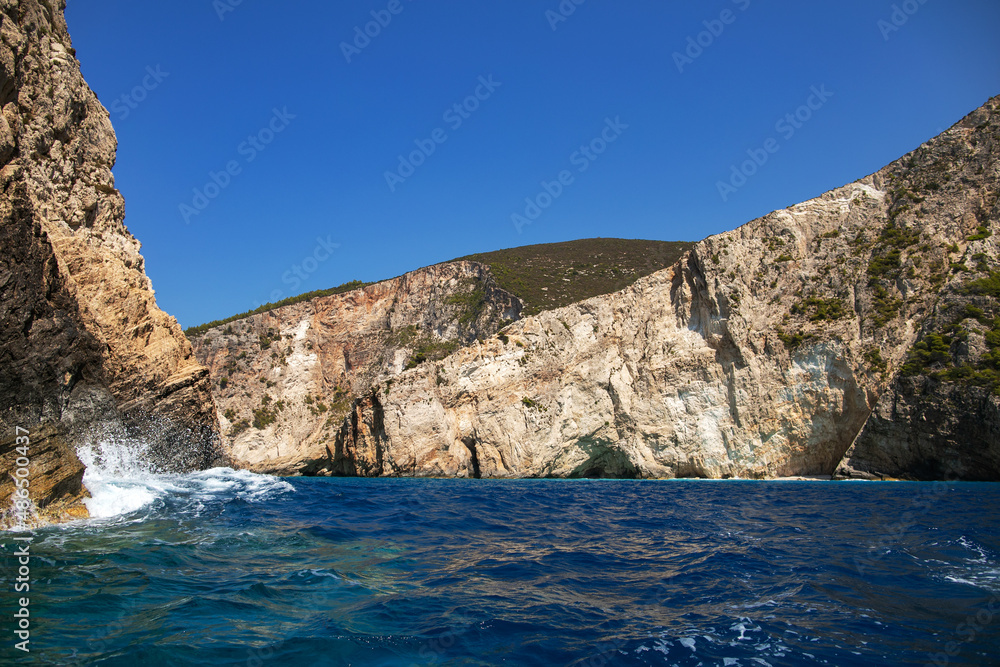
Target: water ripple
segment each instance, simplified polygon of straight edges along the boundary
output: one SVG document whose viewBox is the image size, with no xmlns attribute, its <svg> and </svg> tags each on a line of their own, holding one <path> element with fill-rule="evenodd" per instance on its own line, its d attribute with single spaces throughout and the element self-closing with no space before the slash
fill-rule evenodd
<svg viewBox="0 0 1000 667">
<path fill-rule="evenodd" d="M 42 664 L 167 665 L 657 665 L 928 664 L 949 646 L 948 665 L 1000 664 L 1000 485 L 958 485 L 713 482 L 277 479 L 223 468 L 189 475 L 90 473 L 101 518 L 38 531 L 32 549 L 32 655 Z M 997 611 L 970 636 L 961 624 L 991 606 Z M 11 591 L 11 568 L 4 569 L 0 584 Z M 140 507 L 128 500 L 149 496 Z"/>
</svg>

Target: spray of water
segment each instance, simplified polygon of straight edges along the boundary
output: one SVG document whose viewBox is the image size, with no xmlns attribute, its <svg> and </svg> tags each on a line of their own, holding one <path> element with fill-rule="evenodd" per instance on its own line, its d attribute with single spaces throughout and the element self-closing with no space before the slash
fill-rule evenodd
<svg viewBox="0 0 1000 667">
<path fill-rule="evenodd" d="M 106 432 L 89 439 L 77 449 L 77 456 L 86 467 L 83 482 L 92 497 L 84 501 L 92 518 L 103 519 L 134 513 L 168 499 L 195 512 L 207 503 L 237 498 L 250 502 L 259 502 L 278 494 L 293 490 L 291 485 L 277 478 L 223 467 L 184 473 L 161 469 L 152 461 L 158 460 L 148 440 L 135 438 L 117 433 Z"/>
<path fill-rule="evenodd" d="M 31 499 L 22 499 L 12 496 L 9 506 L 0 512 L 0 526 L 4 530 L 8 530 L 16 532 L 30 530 L 45 525 L 45 521 L 39 513 L 37 508 Z M 26 508 L 23 503 L 27 503 Z"/>
<path fill-rule="evenodd" d="M 155 486 L 157 472 L 149 461 L 148 445 L 143 442 L 120 435 L 105 433 L 88 441 L 77 449 L 77 456 L 86 467 L 83 482 L 92 497 L 84 501 L 91 516 L 95 518 L 105 518 L 135 511 L 153 502 L 157 497 Z"/>
</svg>

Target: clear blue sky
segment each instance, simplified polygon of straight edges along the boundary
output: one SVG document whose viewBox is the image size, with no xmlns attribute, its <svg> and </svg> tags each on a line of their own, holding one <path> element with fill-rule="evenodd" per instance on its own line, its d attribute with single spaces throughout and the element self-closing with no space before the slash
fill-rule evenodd
<svg viewBox="0 0 1000 667">
<path fill-rule="evenodd" d="M 140 241 L 159 304 L 186 327 L 249 309 L 273 299 L 358 279 L 373 281 L 474 252 L 591 236 L 695 241 L 869 174 L 951 125 L 1000 91 L 1000 2 L 984 0 L 907 0 L 894 17 L 893 2 L 873 0 L 811 2 L 724 0 L 698 3 L 584 0 L 566 20 L 555 20 L 560 0 L 493 2 L 474 0 L 323 1 L 195 0 L 149 3 L 132 0 L 68 1 L 67 19 L 84 75 L 110 113 L 119 141 L 116 183 L 126 198 L 127 226 Z M 770 138 L 776 150 L 741 187 L 723 197 L 717 185 Z M 560 195 L 530 224 L 517 229 L 511 215 L 526 215 L 526 198 L 543 194 L 542 181 Z M 399 170 L 399 156 L 417 150 L 417 140 L 435 151 L 404 180 L 387 183 L 386 172 Z M 377 35 L 345 56 L 343 49 L 372 18 L 372 10 L 388 25 L 367 27 Z M 676 55 L 700 38 L 705 47 L 679 69 Z M 810 101 L 814 107 L 796 127 L 780 120 Z M 214 171 L 225 187 L 208 187 L 213 199 L 196 199 Z M 596 139 L 590 156 L 576 152 Z M 813 86 L 833 94 L 811 98 Z M 611 130 L 606 118 L 628 126 Z"/>
</svg>

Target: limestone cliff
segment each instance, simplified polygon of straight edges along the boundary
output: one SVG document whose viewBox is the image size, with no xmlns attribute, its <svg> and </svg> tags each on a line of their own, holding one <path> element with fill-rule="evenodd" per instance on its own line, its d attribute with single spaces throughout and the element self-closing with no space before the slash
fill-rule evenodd
<svg viewBox="0 0 1000 667">
<path fill-rule="evenodd" d="M 484 265 L 471 262 L 454 262 L 430 267 L 346 293 L 311 299 L 210 329 L 193 340 L 198 359 L 210 368 L 225 442 L 235 463 L 258 471 L 285 474 L 354 474 L 355 457 L 333 456 L 336 435 L 355 398 L 366 395 L 372 385 L 421 363 L 430 363 L 479 338 L 491 336 L 520 315 L 521 302 L 500 288 Z"/>
<path fill-rule="evenodd" d="M 948 275 L 928 317 L 919 326 L 919 338 L 890 387 L 878 400 L 875 409 L 837 470 L 837 477 L 931 479 L 954 479 L 993 481 L 1000 479 L 1000 272 L 1000 250 L 996 237 L 1000 215 L 1000 120 L 997 99 L 889 169 L 897 198 L 890 215 L 903 216 L 914 206 L 928 216 L 949 219 L 957 229 L 949 255 Z M 895 265 L 893 277 L 906 281 L 909 269 Z M 935 197 L 921 195 L 932 191 Z"/>
<path fill-rule="evenodd" d="M 378 384 L 356 404 L 337 435 L 333 457 L 346 462 L 338 471 L 363 475 L 743 477 L 832 474 L 854 442 L 849 461 L 840 472 L 877 465 L 886 473 L 924 477 L 946 469 L 942 461 L 958 455 L 964 463 L 946 468 L 959 478 L 997 478 L 998 385 L 988 375 L 1000 333 L 988 334 L 998 310 L 984 303 L 967 318 L 946 317 L 948 324 L 965 322 L 966 340 L 955 331 L 949 354 L 972 356 L 968 368 L 986 375 L 976 384 L 947 373 L 928 378 L 910 362 L 921 359 L 918 339 L 939 326 L 951 294 L 1000 296 L 996 247 L 1000 102 L 997 98 L 912 154 L 864 179 L 700 242 L 673 267 L 646 277 L 627 289 L 517 321 L 500 334 Z"/>
<path fill-rule="evenodd" d="M 64 2 L 49 0 L 0 1 L 0 215 L 3 219 L 0 300 L 3 309 L 0 383 L 0 506 L 8 506 L 15 426 L 32 431 L 32 498 L 38 507 L 64 507 L 71 514 L 80 512 L 82 467 L 73 450 L 89 434 L 110 430 L 154 441 L 160 465 L 185 468 L 205 465 L 217 456 L 217 424 L 206 369 L 199 364 L 175 320 L 158 309 L 137 242 L 124 226 L 124 203 L 111 174 L 117 144 L 107 113 L 82 78 L 63 16 Z"/>
</svg>

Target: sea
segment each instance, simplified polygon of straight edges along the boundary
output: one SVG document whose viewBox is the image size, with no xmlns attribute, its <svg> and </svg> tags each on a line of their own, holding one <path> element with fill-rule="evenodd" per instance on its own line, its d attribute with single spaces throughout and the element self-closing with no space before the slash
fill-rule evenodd
<svg viewBox="0 0 1000 667">
<path fill-rule="evenodd" d="M 681 665 L 768 666 L 791 665 L 1000 665 L 1000 484 L 703 480 L 504 480 L 280 478 L 223 468 L 185 474 L 155 473 L 109 445 L 105 451 L 83 451 L 91 519 L 19 533 L 2 532 L 0 664 L 136 666 L 449 665 Z M 30 593 L 15 593 L 18 537 L 30 537 Z M 21 596 L 29 596 L 30 653 L 15 648 Z"/>
</svg>

